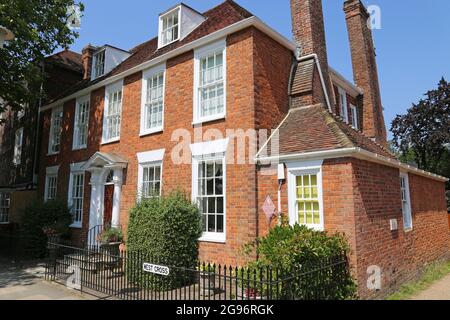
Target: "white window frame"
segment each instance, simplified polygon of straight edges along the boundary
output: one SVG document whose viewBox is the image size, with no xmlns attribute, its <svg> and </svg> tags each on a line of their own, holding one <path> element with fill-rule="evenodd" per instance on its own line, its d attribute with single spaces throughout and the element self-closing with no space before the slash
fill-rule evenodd
<svg viewBox="0 0 450 320">
<path fill-rule="evenodd" d="M 348 125 L 349 122 L 348 113 L 348 111 L 347 93 L 343 88 L 339 87 L 338 88 L 340 103 L 340 115 Z"/>
<path fill-rule="evenodd" d="M 13 156 L 13 164 L 16 165 L 16 166 L 21 164 L 22 153 L 23 147 L 23 137 L 24 129 L 23 127 L 16 130 L 15 135 L 14 151 Z"/>
<path fill-rule="evenodd" d="M 199 162 L 207 160 L 213 161 L 222 160 L 223 176 L 223 229 L 222 233 L 203 232 L 203 233 L 199 240 L 201 242 L 224 243 L 226 242 L 227 232 L 227 179 L 226 152 L 229 140 L 230 139 L 225 139 L 221 140 L 218 140 L 193 144 L 190 145 L 192 156 L 192 200 L 195 204 L 199 195 L 198 186 L 198 168 Z"/>
<path fill-rule="evenodd" d="M 411 202 L 410 193 L 409 180 L 409 176 L 407 172 L 400 172 L 400 179 L 405 181 L 405 188 L 402 187 L 402 181 L 400 182 L 401 194 L 402 207 L 402 211 L 404 230 L 408 231 L 413 229 L 413 222 L 412 215 Z M 407 222 L 407 218 L 409 218 L 410 223 L 408 226 Z M 404 192 L 405 194 L 402 193 Z"/>
<path fill-rule="evenodd" d="M 166 46 L 179 40 L 181 36 L 181 6 L 177 6 L 171 10 L 166 13 L 165 13 L 159 17 L 159 29 L 158 44 L 158 48 L 161 48 Z M 168 17 L 171 16 L 175 16 L 176 13 L 178 16 L 178 37 L 166 43 L 163 42 L 163 32 L 165 32 L 165 30 L 163 30 L 163 20 Z"/>
<path fill-rule="evenodd" d="M 142 198 L 141 186 L 143 183 L 143 178 L 144 168 L 150 166 L 160 166 L 160 196 L 162 192 L 163 182 L 163 160 L 165 152 L 165 149 L 161 149 L 157 150 L 139 153 L 137 154 L 138 162 L 138 177 L 137 190 L 138 200 L 139 202 Z"/>
<path fill-rule="evenodd" d="M 354 129 L 359 130 L 359 124 L 358 111 L 356 106 L 352 104 L 350 104 L 350 107 L 352 115 L 352 126 Z"/>
<path fill-rule="evenodd" d="M 140 136 L 151 134 L 163 131 L 164 127 L 165 98 L 165 93 L 166 83 L 165 85 L 166 77 L 166 65 L 165 63 L 150 69 L 143 72 L 142 85 L 141 106 L 140 129 Z M 162 73 L 163 78 L 162 101 L 162 122 L 161 126 L 149 128 L 146 127 L 147 123 L 146 113 L 147 105 L 146 107 L 147 102 L 148 80 Z"/>
<path fill-rule="evenodd" d="M 323 160 L 318 160 L 316 161 L 295 162 L 287 164 L 288 174 L 288 197 L 289 205 L 288 203 L 289 213 L 289 222 L 292 226 L 298 223 L 297 197 L 296 190 L 297 184 L 296 180 L 297 176 L 306 175 L 310 174 L 313 175 L 317 175 L 318 199 L 319 203 L 320 223 L 318 224 L 303 224 L 312 229 L 320 231 L 324 231 L 324 212 L 323 195 L 322 172 L 322 166 Z"/>
<path fill-rule="evenodd" d="M 86 162 L 82 162 L 78 163 L 74 163 L 70 165 L 70 173 L 68 193 L 68 204 L 69 208 L 72 208 L 73 204 L 73 190 L 74 176 L 77 175 L 83 175 L 83 187 L 81 201 L 81 216 L 79 221 L 75 221 L 69 226 L 72 228 L 82 228 L 83 215 L 84 211 L 84 198 L 86 181 L 86 177 L 85 172 L 82 168 L 85 163 Z"/>
<path fill-rule="evenodd" d="M 226 43 L 226 39 L 221 40 L 211 44 L 195 50 L 194 55 L 194 96 L 193 100 L 194 104 L 193 111 L 193 124 L 199 124 L 212 121 L 223 119 L 226 117 L 227 95 L 227 82 Z M 200 94 L 200 65 L 201 59 L 214 53 L 218 53 L 222 50 L 223 58 L 223 102 L 224 104 L 222 113 L 210 116 L 205 117 L 201 117 Z"/>
<path fill-rule="evenodd" d="M 119 81 L 106 87 L 105 92 L 104 104 L 103 121 L 102 144 L 106 144 L 119 141 L 120 139 L 122 122 L 123 104 L 124 95 L 123 88 L 123 80 Z M 120 106 L 119 119 L 120 123 L 118 128 L 119 136 L 111 138 L 106 136 L 107 128 L 107 115 L 109 111 L 109 95 L 119 91 L 121 91 L 121 97 Z"/>
<path fill-rule="evenodd" d="M 106 48 L 104 48 L 98 51 L 99 52 L 94 53 L 93 57 L 92 66 L 92 79 L 95 79 L 100 77 L 104 75 L 105 74 L 106 60 Z M 102 66 L 103 71 L 101 74 L 97 72 L 100 65 L 98 64 L 98 60 L 100 55 L 104 56 L 103 57 L 103 68 Z"/>
<path fill-rule="evenodd" d="M 5 221 L 0 220 L 0 225 L 5 225 L 10 223 L 9 216 L 10 218 L 11 200 L 11 192 L 7 191 L 0 191 L 0 217 L 5 217 L 7 218 L 3 220 Z M 7 206 L 3 203 L 7 201 Z M 6 212 L 6 213 L 3 212 L 7 211 Z"/>
<path fill-rule="evenodd" d="M 90 104 L 90 95 L 88 95 L 83 97 L 77 98 L 76 102 L 76 106 L 74 122 L 73 143 L 73 150 L 78 150 L 87 148 L 88 135 L 89 131 Z M 86 132 L 86 142 L 82 144 L 80 144 L 80 124 L 79 124 L 81 112 L 82 111 L 81 107 L 85 105 L 86 103 L 87 105 L 87 109 L 86 122 L 84 125 Z"/>
<path fill-rule="evenodd" d="M 60 106 L 52 110 L 50 128 L 49 134 L 49 138 L 48 155 L 53 155 L 58 154 L 61 150 L 61 145 L 62 127 L 64 116 L 64 111 L 63 106 Z M 58 130 L 59 130 L 59 149 L 58 151 L 54 151 L 54 144 L 55 146 L 54 136 L 56 128 L 55 127 L 55 118 L 57 114 L 62 113 L 61 119 Z"/>
<path fill-rule="evenodd" d="M 47 167 L 46 170 L 45 184 L 44 197 L 44 201 L 46 202 L 50 200 L 55 200 L 57 196 L 58 186 L 58 174 L 59 166 L 54 166 L 52 167 Z M 55 179 L 55 197 L 53 198 L 49 198 L 50 179 Z"/>
</svg>

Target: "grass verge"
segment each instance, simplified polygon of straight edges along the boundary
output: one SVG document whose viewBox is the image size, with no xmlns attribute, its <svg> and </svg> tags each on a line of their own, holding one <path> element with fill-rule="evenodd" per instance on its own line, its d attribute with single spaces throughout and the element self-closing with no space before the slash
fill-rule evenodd
<svg viewBox="0 0 450 320">
<path fill-rule="evenodd" d="M 450 261 L 446 261 L 444 262 L 434 263 L 426 268 L 419 280 L 405 284 L 406 285 L 401 286 L 399 290 L 395 293 L 387 297 L 387 300 L 408 300 L 413 296 L 428 288 L 435 282 L 441 279 L 446 275 L 450 274 Z"/>
</svg>

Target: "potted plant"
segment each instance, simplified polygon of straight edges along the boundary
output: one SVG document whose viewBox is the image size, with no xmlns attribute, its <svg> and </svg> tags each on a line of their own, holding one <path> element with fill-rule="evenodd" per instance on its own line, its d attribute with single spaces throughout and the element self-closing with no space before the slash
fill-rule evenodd
<svg viewBox="0 0 450 320">
<path fill-rule="evenodd" d="M 50 226 L 46 226 L 41 229 L 47 238 L 48 243 L 56 244 L 60 243 L 62 235 L 62 233 L 58 231 L 55 227 Z"/>
<path fill-rule="evenodd" d="M 213 294 L 214 293 L 215 285 L 216 273 L 216 269 L 215 265 L 209 264 L 206 265 L 204 264 L 197 268 L 198 270 L 198 284 L 199 282 L 201 292 L 199 293 L 203 296 L 209 296 Z"/>
<path fill-rule="evenodd" d="M 120 256 L 120 247 L 123 242 L 123 235 L 121 230 L 117 228 L 107 227 L 98 235 L 97 240 L 100 244 L 101 249 L 106 253 L 111 255 Z"/>
</svg>

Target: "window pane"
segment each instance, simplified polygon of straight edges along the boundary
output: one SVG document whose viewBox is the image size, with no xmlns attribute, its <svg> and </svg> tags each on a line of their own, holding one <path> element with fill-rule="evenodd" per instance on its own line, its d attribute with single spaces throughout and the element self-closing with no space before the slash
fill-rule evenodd
<svg viewBox="0 0 450 320">
<path fill-rule="evenodd" d="M 223 197 L 217 197 L 217 213 L 222 213 L 222 214 L 224 213 L 224 209 L 223 205 L 224 205 L 223 201 L 224 201 Z"/>
<path fill-rule="evenodd" d="M 208 232 L 216 232 L 215 225 L 215 215 L 208 215 Z"/>
<path fill-rule="evenodd" d="M 207 195 L 214 195 L 214 179 L 207 179 Z"/>
<path fill-rule="evenodd" d="M 216 199 L 214 197 L 210 197 L 209 199 L 208 197 L 208 213 L 216 213 L 216 204 L 215 206 Z"/>
<path fill-rule="evenodd" d="M 217 232 L 224 232 L 224 227 L 223 229 L 224 223 L 224 216 L 222 215 L 218 215 L 216 216 L 217 218 Z"/>
</svg>

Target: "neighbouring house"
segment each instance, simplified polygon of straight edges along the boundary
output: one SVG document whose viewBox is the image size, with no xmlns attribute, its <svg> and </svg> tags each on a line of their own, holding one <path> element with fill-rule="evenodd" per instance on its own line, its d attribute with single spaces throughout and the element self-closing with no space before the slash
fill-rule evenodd
<svg viewBox="0 0 450 320">
<path fill-rule="evenodd" d="M 292 224 L 300 223 L 315 229 L 346 233 L 352 249 L 351 262 L 357 278 L 360 298 L 382 297 L 405 281 L 414 278 L 426 264 L 448 256 L 450 243 L 444 188 L 446 178 L 400 163 L 388 149 L 373 41 L 367 24 L 368 14 L 360 0 L 347 0 L 344 6 L 352 56 L 355 85 L 328 65 L 321 0 L 291 0 L 293 41 L 284 37 L 235 2 L 228 0 L 202 14 L 181 3 L 158 16 L 159 33 L 156 37 L 129 50 L 120 49 L 109 45 L 84 47 L 82 54 L 83 81 L 63 92 L 41 108 L 42 129 L 40 156 L 39 195 L 46 200 L 60 198 L 68 201 L 73 213 L 73 237 L 80 245 L 96 241 L 90 232 L 106 224 L 126 229 L 130 210 L 140 198 L 162 194 L 178 189 L 184 190 L 199 204 L 203 217 L 203 235 L 199 240 L 201 260 L 238 265 L 246 262 L 239 252 L 243 245 L 266 233 L 279 219 L 271 214 L 276 210 Z M 368 288 L 367 281 L 373 266 L 378 266 L 382 272 L 381 289 Z"/>
<path fill-rule="evenodd" d="M 38 126 L 39 120 L 39 107 L 52 99 L 62 91 L 73 86 L 82 79 L 82 73 L 81 54 L 65 50 L 45 58 L 41 65 L 41 71 L 45 74 L 42 89 L 42 98 L 24 105 L 22 110 L 16 111 L 9 108 L 0 115 L 3 122 L 0 126 L 0 230 L 13 229 L 20 221 L 20 212 L 27 206 L 37 199 L 37 188 L 39 164 L 36 157 L 40 147 L 40 142 Z"/>
</svg>

